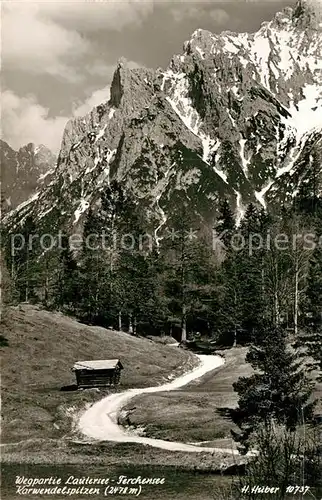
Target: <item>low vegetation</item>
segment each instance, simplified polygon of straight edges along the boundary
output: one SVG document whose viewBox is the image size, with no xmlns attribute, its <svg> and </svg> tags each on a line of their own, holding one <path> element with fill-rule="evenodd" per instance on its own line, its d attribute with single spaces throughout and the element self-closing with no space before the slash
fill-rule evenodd
<svg viewBox="0 0 322 500">
<path fill-rule="evenodd" d="M 196 362 L 189 352 L 132 336 L 122 332 L 84 325 L 59 313 L 52 313 L 27 304 L 9 308 L 3 330 L 8 343 L 1 348 L 3 356 L 2 371 L 3 426 L 2 442 L 11 442 L 34 438 L 58 437 L 69 430 L 72 421 L 86 404 L 107 394 L 107 390 L 95 390 L 62 392 L 61 387 L 75 384 L 75 375 L 70 371 L 76 360 L 120 358 L 124 366 L 118 390 L 133 387 L 142 387 L 164 383 L 170 373 L 178 375 L 189 369 Z"/>
</svg>

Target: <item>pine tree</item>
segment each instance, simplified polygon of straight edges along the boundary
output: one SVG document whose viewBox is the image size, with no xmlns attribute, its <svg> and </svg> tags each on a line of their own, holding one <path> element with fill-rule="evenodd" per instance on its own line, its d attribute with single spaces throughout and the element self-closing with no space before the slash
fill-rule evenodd
<svg viewBox="0 0 322 500">
<path fill-rule="evenodd" d="M 78 267 L 69 244 L 69 238 L 64 234 L 61 241 L 62 243 L 62 247 L 59 252 L 55 281 L 53 286 L 54 298 L 54 305 L 59 309 L 61 309 L 74 312 L 79 302 L 79 292 L 80 292 L 78 280 L 77 269 Z"/>
<path fill-rule="evenodd" d="M 265 211 L 260 211 L 251 203 L 247 209 L 244 217 L 241 222 L 238 232 L 232 233 L 233 226 L 231 217 L 227 207 L 224 213 L 228 213 L 227 222 L 221 222 L 219 227 L 229 226 L 230 230 L 225 234 L 230 236 L 226 242 L 226 254 L 221 269 L 220 304 L 218 312 L 219 336 L 220 341 L 227 345 L 235 346 L 239 343 L 249 342 L 256 327 L 266 314 L 265 275 L 265 258 L 266 250 L 265 241 L 271 221 Z"/>
<path fill-rule="evenodd" d="M 166 333 L 169 314 L 168 302 L 163 292 L 164 263 L 162 257 L 156 249 L 154 249 L 145 256 L 141 290 L 140 296 L 141 296 L 142 309 L 140 319 L 138 322 L 138 326 L 140 326 L 143 331 L 148 331 L 158 335 Z"/>
<path fill-rule="evenodd" d="M 297 213 L 315 217 L 321 216 L 321 211 L 322 207 L 320 194 L 322 185 L 321 168 L 321 152 L 317 151 L 308 155 L 307 163 L 305 171 L 305 178 L 301 180 L 299 191 L 295 197 L 293 205 Z"/>
<path fill-rule="evenodd" d="M 102 234 L 105 218 L 99 210 L 95 213 L 91 207 L 87 213 L 83 229 L 82 247 L 78 257 L 78 279 L 80 288 L 82 291 L 79 304 L 80 312 L 82 319 L 91 323 L 95 323 L 108 326 L 109 322 L 110 303 L 111 297 L 110 284 L 109 245 L 103 246 Z"/>
<path fill-rule="evenodd" d="M 174 222 L 174 226 L 162 243 L 162 251 L 165 256 L 166 273 L 165 274 L 165 292 L 168 299 L 168 304 L 170 312 L 172 325 L 181 329 L 181 341 L 186 343 L 187 337 L 188 296 L 187 294 L 188 274 L 189 261 L 188 250 L 190 242 L 188 235 L 191 227 L 191 220 L 185 211 L 180 220 Z"/>
<path fill-rule="evenodd" d="M 104 224 L 105 231 L 108 227 L 108 233 L 114 236 L 110 246 L 110 278 L 111 312 L 119 328 L 126 321 L 130 333 L 136 333 L 137 328 L 151 319 L 151 305 L 153 295 L 152 284 L 154 280 L 152 269 L 148 258 L 153 248 L 153 243 L 143 230 L 145 225 L 144 216 L 140 213 L 139 208 L 135 202 L 131 193 L 124 193 L 116 183 L 102 204 L 105 209 L 110 205 L 109 213 L 113 215 Z"/>
<path fill-rule="evenodd" d="M 19 233 L 21 240 L 19 240 L 19 248 L 12 246 L 9 259 L 10 263 L 11 278 L 13 286 L 17 292 L 20 301 L 28 302 L 32 299 L 36 299 L 36 290 L 39 282 L 40 266 L 38 260 L 38 255 L 40 254 L 39 243 L 37 236 L 37 228 L 32 216 L 27 216 L 19 229 Z"/>
<path fill-rule="evenodd" d="M 192 221 L 188 214 L 182 214 L 181 220 L 174 221 L 174 226 L 162 243 L 160 248 L 161 256 L 164 260 L 163 270 L 164 292 L 170 314 L 169 319 L 170 329 L 180 329 L 181 342 L 185 342 L 189 331 L 202 330 L 209 335 L 214 329 L 214 305 L 216 298 L 215 276 L 216 272 L 216 260 L 212 250 L 210 234 L 198 230 L 194 230 Z"/>
<path fill-rule="evenodd" d="M 233 247 L 233 237 L 236 233 L 236 225 L 233 213 L 227 199 L 219 206 L 219 212 L 214 229 L 215 233 L 215 237 L 220 239 L 219 243 L 217 239 L 215 241 L 218 261 L 222 263 L 217 278 L 217 291 L 218 303 L 214 305 L 216 309 L 216 322 L 215 329 L 217 340 L 220 344 L 237 346 L 238 333 L 241 331 L 241 311 L 239 279 L 237 271 L 238 253 Z M 219 245 L 219 250 L 219 255 L 217 249 Z"/>
<path fill-rule="evenodd" d="M 6 321 L 8 309 L 8 305 L 12 302 L 13 297 L 13 293 L 12 284 L 9 271 L 8 270 L 4 254 L 4 250 L 0 248 L 0 325 Z"/>
<path fill-rule="evenodd" d="M 229 203 L 226 198 L 219 208 L 219 212 L 214 230 L 218 236 L 222 235 L 220 239 L 223 243 L 228 250 L 231 245 L 231 240 L 234 233 L 236 229 L 236 225 L 234 215 L 230 207 Z"/>
<path fill-rule="evenodd" d="M 305 331 L 300 337 L 300 342 L 307 347 L 307 352 L 314 360 L 314 366 L 318 367 L 320 381 L 322 381 L 322 248 L 317 246 L 310 261 L 310 265 L 304 305 L 304 310 L 306 314 L 306 323 L 307 323 Z"/>
<path fill-rule="evenodd" d="M 148 288 L 147 271 L 145 256 L 140 254 L 137 248 L 130 249 L 123 249 L 120 254 L 118 265 L 117 274 L 119 297 L 121 301 L 121 309 L 123 316 L 127 317 L 129 333 L 136 334 L 138 322 L 141 323 L 146 311 L 146 304 L 145 300 Z"/>
<path fill-rule="evenodd" d="M 218 308 L 216 313 L 217 317 L 217 328 L 218 342 L 221 344 L 236 347 L 238 343 L 243 341 L 242 332 L 243 313 L 242 306 L 243 303 L 242 288 L 239 275 L 238 264 L 238 253 L 231 248 L 227 253 L 225 261 L 222 264 L 219 276 L 219 301 Z"/>
<path fill-rule="evenodd" d="M 186 255 L 187 259 L 186 266 L 186 281 L 185 286 L 186 290 L 187 320 L 188 326 L 192 330 L 196 331 L 201 331 L 208 335 L 214 333 L 216 326 L 217 316 L 215 311 L 219 301 L 218 288 L 218 272 L 216 259 L 212 251 L 211 245 L 206 235 L 199 231 L 195 238 L 188 238 L 186 250 Z"/>
<path fill-rule="evenodd" d="M 264 280 L 263 273 L 264 266 L 263 251 L 263 243 L 265 239 L 265 227 L 259 211 L 253 204 L 249 204 L 244 217 L 241 222 L 240 229 L 240 233 L 243 238 L 244 247 L 238 253 L 236 268 L 236 272 L 240 290 L 242 323 L 242 328 L 244 331 L 245 340 L 249 341 L 265 315 L 266 307 L 266 298 L 263 285 Z"/>
<path fill-rule="evenodd" d="M 266 323 L 256 332 L 255 343 L 251 346 L 246 358 L 256 372 L 249 377 L 241 377 L 233 386 L 239 397 L 238 407 L 232 414 L 233 419 L 240 429 L 240 433 L 233 432 L 234 439 L 242 445 L 241 450 L 248 451 L 253 433 L 262 426 L 270 428 L 273 423 L 285 426 L 287 430 L 294 431 L 297 426 L 312 419 L 314 404 L 309 402 L 312 391 L 312 385 L 308 380 L 305 374 L 301 363 L 298 359 L 298 354 L 289 348 L 285 331 Z"/>
</svg>

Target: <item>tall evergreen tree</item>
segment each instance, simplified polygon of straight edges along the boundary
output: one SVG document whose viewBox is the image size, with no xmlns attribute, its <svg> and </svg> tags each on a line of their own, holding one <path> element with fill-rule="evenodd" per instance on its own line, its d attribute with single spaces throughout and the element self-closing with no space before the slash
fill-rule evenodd
<svg viewBox="0 0 322 500">
<path fill-rule="evenodd" d="M 306 316 L 306 326 L 305 330 L 300 336 L 300 343 L 307 347 L 308 354 L 313 358 L 314 362 L 313 366 L 319 370 L 319 378 L 322 382 L 322 249 L 319 245 L 315 250 L 311 259 L 310 264 L 306 294 L 304 301 L 304 309 Z"/>
<path fill-rule="evenodd" d="M 60 251 L 59 250 L 58 265 L 56 271 L 56 278 L 53 286 L 54 300 L 54 305 L 59 309 L 67 310 L 74 313 L 79 301 L 79 295 L 80 291 L 79 287 L 77 271 L 77 263 L 72 252 L 67 235 L 63 235 L 61 242 L 62 243 Z"/>
<path fill-rule="evenodd" d="M 10 251 L 9 262 L 12 283 L 17 292 L 20 301 L 28 302 L 30 300 L 36 298 L 36 290 L 39 279 L 40 266 L 37 258 L 40 252 L 39 245 L 39 241 L 37 235 L 37 228 L 32 216 L 27 216 L 19 228 L 19 234 L 12 236 L 15 242 L 15 236 L 19 237 L 17 246 L 16 244 L 11 245 Z"/>
<path fill-rule="evenodd" d="M 299 191 L 294 199 L 293 205 L 297 213 L 303 214 L 310 217 L 321 217 L 322 213 L 322 202 L 321 195 L 322 187 L 321 164 L 321 151 L 317 154 L 310 153 L 307 158 L 307 163 L 305 173 L 305 177 L 300 184 Z"/>
<path fill-rule="evenodd" d="M 240 279 L 238 257 L 239 259 L 239 253 L 230 248 L 227 253 L 219 274 L 219 284 L 218 288 L 219 294 L 219 299 L 218 310 L 216 311 L 217 319 L 217 337 L 220 344 L 237 347 L 237 343 L 244 342 L 242 326 L 243 320 L 242 312 L 243 308 L 242 285 Z"/>
<path fill-rule="evenodd" d="M 242 322 L 242 327 L 245 333 L 245 339 L 250 340 L 255 330 L 262 321 L 265 316 L 266 307 L 263 283 L 263 243 L 265 240 L 265 228 L 259 210 L 251 203 L 247 208 L 245 215 L 241 222 L 240 229 L 240 233 L 243 238 L 243 247 L 238 253 L 237 272 L 242 300 L 241 306 Z"/>
<path fill-rule="evenodd" d="M 211 240 L 211 235 L 193 229 L 193 223 L 188 215 L 183 214 L 180 220 L 174 222 L 174 226 L 162 243 L 160 249 L 161 256 L 164 262 L 163 270 L 164 290 L 170 315 L 169 320 L 170 326 L 181 330 L 181 341 L 186 342 L 188 331 L 197 331 L 202 330 L 208 334 L 213 331 L 214 315 L 214 305 L 216 293 L 214 282 L 216 271 L 215 257 L 212 251 Z"/>
<path fill-rule="evenodd" d="M 245 359 L 254 367 L 255 373 L 249 377 L 241 377 L 233 386 L 239 397 L 238 408 L 232 413 L 233 419 L 240 429 L 239 433 L 233 432 L 234 439 L 242 445 L 242 451 L 248 451 L 253 433 L 261 426 L 269 428 L 274 423 L 285 426 L 289 431 L 294 431 L 297 426 L 312 419 L 314 403 L 309 402 L 312 391 L 312 385 L 307 378 L 297 353 L 291 350 L 288 344 L 286 332 L 269 324 L 264 324 L 256 333 L 255 340 Z"/>
<path fill-rule="evenodd" d="M 214 229 L 219 238 L 221 234 L 221 240 L 227 249 L 229 249 L 231 244 L 231 240 L 234 233 L 236 229 L 236 225 L 235 218 L 233 212 L 230 207 L 229 203 L 226 198 L 219 208 L 219 212 Z"/>
</svg>

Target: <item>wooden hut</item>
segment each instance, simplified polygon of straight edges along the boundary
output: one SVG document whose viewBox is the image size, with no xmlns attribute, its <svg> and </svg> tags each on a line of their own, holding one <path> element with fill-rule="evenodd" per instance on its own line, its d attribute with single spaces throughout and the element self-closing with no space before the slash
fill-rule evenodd
<svg viewBox="0 0 322 500">
<path fill-rule="evenodd" d="M 119 359 L 112 359 L 108 360 L 79 361 L 77 361 L 71 370 L 75 372 L 78 388 L 104 387 L 119 384 L 121 372 L 123 366 Z"/>
</svg>

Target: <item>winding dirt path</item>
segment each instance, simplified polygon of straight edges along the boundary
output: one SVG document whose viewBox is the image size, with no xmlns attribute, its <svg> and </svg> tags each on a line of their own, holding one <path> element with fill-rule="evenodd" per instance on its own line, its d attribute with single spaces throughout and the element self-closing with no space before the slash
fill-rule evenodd
<svg viewBox="0 0 322 500">
<path fill-rule="evenodd" d="M 141 394 L 171 391 L 182 387 L 224 364 L 224 360 L 221 356 L 213 355 L 198 355 L 200 362 L 198 366 L 191 371 L 166 384 L 154 387 L 135 389 L 131 389 L 124 392 L 110 395 L 98 402 L 94 404 L 81 416 L 78 426 L 79 430 L 85 435 L 90 438 L 101 441 L 128 442 L 139 443 L 166 450 L 192 452 L 223 452 L 231 454 L 239 454 L 234 450 L 198 446 L 190 444 L 175 442 L 139 436 L 129 430 L 124 428 L 118 424 L 118 415 L 121 409 L 133 398 Z"/>
</svg>

